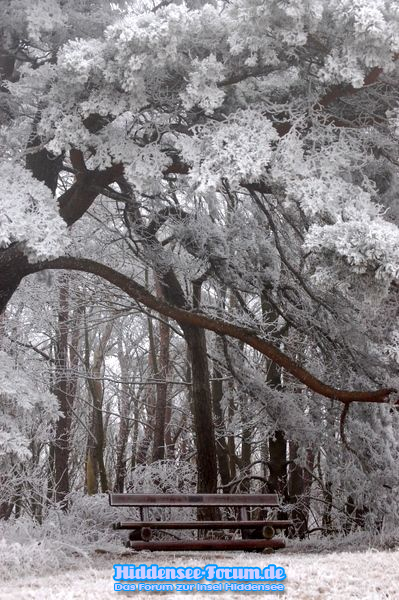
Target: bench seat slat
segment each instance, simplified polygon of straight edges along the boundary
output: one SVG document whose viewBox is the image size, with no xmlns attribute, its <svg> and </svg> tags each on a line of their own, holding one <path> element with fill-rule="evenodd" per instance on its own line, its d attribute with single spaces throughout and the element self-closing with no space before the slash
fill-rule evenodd
<svg viewBox="0 0 399 600">
<path fill-rule="evenodd" d="M 277 494 L 173 494 L 129 494 L 109 493 L 109 502 L 111 506 L 139 506 L 143 507 L 156 506 L 187 506 L 191 507 L 210 506 L 266 506 L 275 507 L 279 505 Z"/>
<path fill-rule="evenodd" d="M 152 529 L 210 529 L 230 529 L 251 528 L 269 526 L 276 528 L 286 528 L 293 524 L 288 520 L 249 520 L 247 521 L 190 521 L 186 522 L 158 521 L 119 522 L 114 524 L 114 529 L 123 529 L 130 530 L 139 529 L 144 527 L 148 527 Z"/>
</svg>

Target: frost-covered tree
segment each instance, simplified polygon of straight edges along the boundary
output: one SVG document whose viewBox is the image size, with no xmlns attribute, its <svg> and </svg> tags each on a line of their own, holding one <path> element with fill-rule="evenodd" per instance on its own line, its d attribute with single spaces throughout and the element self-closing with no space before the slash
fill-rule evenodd
<svg viewBox="0 0 399 600">
<path fill-rule="evenodd" d="M 114 9 L 114 22 L 95 37 L 77 37 L 55 47 L 56 55 L 20 65 L 17 81 L 6 83 L 15 110 L 11 124 L 3 132 L 3 143 L 9 149 L 3 167 L 4 189 L 10 189 L 9 172 L 28 145 L 28 157 L 44 147 L 55 156 L 66 156 L 59 173 L 72 172 L 76 180 L 59 198 L 60 214 L 70 225 L 89 209 L 102 190 L 125 205 L 122 227 L 135 229 L 147 240 L 172 220 L 185 222 L 198 219 L 180 198 L 194 197 L 208 206 L 209 214 L 200 225 L 206 229 L 219 193 L 251 195 L 244 210 L 258 213 L 256 193 L 274 200 L 279 209 L 303 219 L 303 253 L 307 258 L 303 276 L 316 295 L 318 282 L 356 274 L 364 277 L 381 300 L 386 296 L 387 286 L 395 283 L 395 227 L 392 214 L 384 214 L 379 187 L 385 180 L 384 196 L 392 198 L 394 157 L 389 146 L 395 122 L 394 110 L 387 111 L 395 99 L 394 77 L 396 65 L 395 6 L 387 1 L 372 9 L 364 2 L 352 7 L 336 2 L 315 4 L 238 2 L 226 7 L 209 4 L 196 9 L 173 4 L 150 11 L 145 5 L 129 6 L 123 15 Z M 35 261 L 42 257 L 29 227 L 37 228 L 8 207 L 9 219 L 4 221 L 2 269 L 11 278 L 7 265 L 20 263 L 4 292 L 4 303 L 22 275 L 41 268 Z M 36 11 L 21 4 L 19 12 L 26 21 L 23 32 L 31 36 L 29 49 L 33 57 L 38 34 L 46 45 L 52 26 L 58 32 L 61 26 L 55 14 L 29 34 L 44 9 L 40 2 Z M 15 210 L 28 211 L 43 224 L 41 201 L 30 201 L 28 195 L 13 206 Z M 47 235 L 59 238 L 59 223 L 39 233 L 48 245 L 48 257 L 56 252 Z M 212 235 L 221 255 L 210 258 L 225 261 L 222 238 Z M 29 189 L 29 172 L 17 177 L 22 189 Z M 64 18 L 77 11 L 75 4 L 63 3 Z M 299 267 L 291 264 L 291 275 L 299 280 Z M 175 195 L 174 208 L 167 207 L 170 194 Z M 192 241 L 186 240 L 189 250 L 199 252 Z M 32 147 L 32 117 L 35 139 L 41 143 Z M 161 210 L 154 209 L 154 198 L 160 198 Z M 164 270 L 167 257 L 157 258 Z M 105 189 L 115 183 L 120 189 Z M 137 200 L 143 192 L 147 201 Z M 212 240 L 200 240 L 208 247 Z M 141 206 L 147 214 L 139 215 Z"/>
<path fill-rule="evenodd" d="M 295 441 L 295 416 L 328 412 L 328 398 L 345 404 L 340 429 L 337 409 L 324 419 L 326 430 L 339 431 L 347 451 L 355 456 L 366 452 L 360 432 L 374 418 L 387 429 L 396 426 L 396 415 L 389 406 L 347 412 L 351 401 L 389 403 L 398 387 L 396 306 L 398 290 L 397 157 L 398 11 L 395 1 L 291 0 L 176 3 L 119 3 L 50 0 L 36 3 L 8 0 L 5 11 L 0 67 L 3 78 L 1 97 L 1 143 L 0 302 L 3 311 L 24 277 L 44 269 L 73 269 L 97 275 L 127 293 L 135 301 L 177 322 L 188 344 L 193 380 L 193 401 L 202 490 L 215 488 L 216 452 L 213 441 L 206 330 L 232 338 L 264 355 L 279 367 L 272 383 L 266 372 L 251 391 L 253 396 L 272 390 L 275 401 L 272 434 L 284 427 Z M 237 367 L 227 351 L 224 365 L 248 391 L 247 373 Z M 143 266 L 155 273 L 153 286 L 142 277 Z M 397 450 L 385 445 L 388 464 Z M 345 440 L 345 425 L 352 425 L 349 439 Z M 373 453 L 382 451 L 374 439 Z"/>
<path fill-rule="evenodd" d="M 40 486 L 42 482 L 37 478 L 39 469 L 38 458 L 41 446 L 49 442 L 53 424 L 59 416 L 59 412 L 55 396 L 47 391 L 45 383 L 37 381 L 34 389 L 32 385 L 32 373 L 1 349 L 0 408 L 0 420 L 1 424 L 0 435 L 0 477 L 2 490 L 0 498 L 0 518 L 7 517 L 16 502 L 20 507 L 26 503 L 27 498 L 39 497 L 43 491 Z"/>
</svg>

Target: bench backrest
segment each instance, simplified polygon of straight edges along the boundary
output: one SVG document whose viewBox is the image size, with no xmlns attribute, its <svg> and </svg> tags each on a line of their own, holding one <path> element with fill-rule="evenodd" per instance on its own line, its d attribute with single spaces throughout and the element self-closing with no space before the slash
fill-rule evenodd
<svg viewBox="0 0 399 600">
<path fill-rule="evenodd" d="M 267 506 L 274 507 L 279 505 L 277 494 L 131 494 L 109 493 L 109 502 L 111 506 L 139 506 L 143 507 L 156 506 L 188 506 L 192 507 L 207 506 Z"/>
</svg>

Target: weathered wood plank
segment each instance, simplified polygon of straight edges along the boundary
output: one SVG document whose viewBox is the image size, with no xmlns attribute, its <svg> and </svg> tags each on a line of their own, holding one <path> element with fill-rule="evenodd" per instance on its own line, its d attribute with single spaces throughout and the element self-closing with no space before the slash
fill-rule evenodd
<svg viewBox="0 0 399 600">
<path fill-rule="evenodd" d="M 114 523 L 114 529 L 124 529 L 128 530 L 139 529 L 143 527 L 148 527 L 152 529 L 174 529 L 178 530 L 183 529 L 230 529 L 253 528 L 266 526 L 270 526 L 276 528 L 288 528 L 293 522 L 286 520 L 249 520 L 247 521 L 186 521 L 188 522 L 156 521 L 120 522 Z"/>
<path fill-rule="evenodd" d="M 268 506 L 274 507 L 279 505 L 277 494 L 127 494 L 109 493 L 109 502 L 111 506 L 138 506 L 142 507 L 151 506 L 189 506 L 193 507 L 204 506 Z"/>
</svg>

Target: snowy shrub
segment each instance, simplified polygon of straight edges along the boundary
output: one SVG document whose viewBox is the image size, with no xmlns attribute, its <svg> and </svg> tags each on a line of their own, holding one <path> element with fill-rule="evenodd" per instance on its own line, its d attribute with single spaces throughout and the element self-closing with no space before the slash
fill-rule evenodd
<svg viewBox="0 0 399 600">
<path fill-rule="evenodd" d="M 132 472 L 127 486 L 129 493 L 195 493 L 196 487 L 196 471 L 195 466 L 191 462 L 168 460 L 154 462 L 148 465 L 141 465 L 136 467 Z"/>
<path fill-rule="evenodd" d="M 164 460 L 152 463 L 148 465 L 140 465 L 133 470 L 130 481 L 127 487 L 129 493 L 152 493 L 157 494 L 166 493 L 170 494 L 187 493 L 196 493 L 196 480 L 197 476 L 195 467 L 191 462 L 179 461 L 178 465 L 175 460 Z M 164 507 L 162 508 L 150 508 L 151 518 L 155 519 L 159 518 L 178 521 L 196 519 L 196 510 L 186 507 Z M 185 531 L 172 532 L 180 537 L 186 536 L 192 536 L 193 532 Z M 139 510 L 131 508 L 133 518 L 139 518 Z"/>
<path fill-rule="evenodd" d="M 52 425 L 59 415 L 58 404 L 55 396 L 47 391 L 44 386 L 32 387 L 32 379 L 25 368 L 21 365 L 16 364 L 15 359 L 0 349 L 0 360 L 2 367 L 0 371 L 0 468 L 2 472 L 0 494 L 0 504 L 17 494 L 22 502 L 26 491 L 29 497 L 34 491 L 40 495 L 40 484 L 42 480 L 39 475 L 40 468 L 33 462 L 33 449 L 39 445 L 48 442 Z"/>
<path fill-rule="evenodd" d="M 88 564 L 97 550 L 105 549 L 117 553 L 123 551 L 122 541 L 117 532 L 112 529 L 112 523 L 128 517 L 128 509 L 110 507 L 107 494 L 88 496 L 81 493 L 74 493 L 69 496 L 70 506 L 67 512 L 56 506 L 44 507 L 41 525 L 27 514 L 7 521 L 0 521 L 0 580 L 20 576 L 22 564 L 25 575 L 42 573 L 43 565 L 46 565 L 46 571 L 51 572 L 63 568 L 74 567 L 83 560 Z"/>
</svg>

